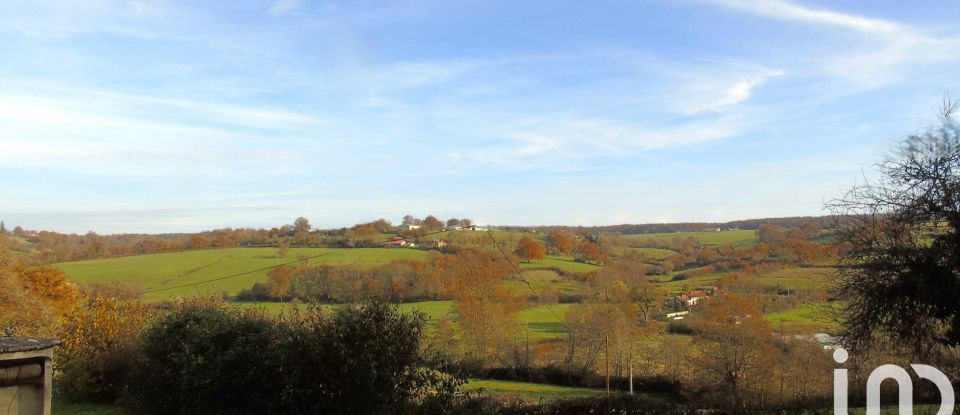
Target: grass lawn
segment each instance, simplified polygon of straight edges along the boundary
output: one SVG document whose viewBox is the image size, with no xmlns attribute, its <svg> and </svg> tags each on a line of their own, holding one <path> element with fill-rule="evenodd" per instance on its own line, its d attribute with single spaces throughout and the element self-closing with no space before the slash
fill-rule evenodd
<svg viewBox="0 0 960 415">
<path fill-rule="evenodd" d="M 560 386 L 534 383 L 494 380 L 488 380 L 470 379 L 463 389 L 467 391 L 479 391 L 480 395 L 499 397 L 518 397 L 533 400 L 551 400 L 556 399 L 597 396 L 605 393 L 605 390 L 589 388 Z"/>
<path fill-rule="evenodd" d="M 546 236 L 545 234 L 516 231 L 494 230 L 490 230 L 494 238 L 499 242 L 511 242 L 515 243 L 525 236 L 529 236 L 537 240 L 542 242 Z M 473 237 L 481 237 L 488 241 L 489 241 L 489 236 L 487 235 L 487 231 L 475 231 L 466 230 L 462 231 L 453 231 L 441 232 L 427 238 L 446 240 L 451 234 L 460 234 Z"/>
<path fill-rule="evenodd" d="M 776 328 L 783 327 L 786 331 L 810 333 L 828 331 L 826 332 L 834 331 L 837 327 L 829 320 L 831 304 L 805 304 L 793 309 L 780 312 L 765 314 L 763 318 L 771 327 Z"/>
<path fill-rule="evenodd" d="M 654 239 L 671 240 L 676 237 L 683 239 L 688 237 L 692 237 L 700 241 L 701 244 L 714 246 L 723 245 L 748 246 L 757 243 L 757 233 L 753 230 L 729 230 L 731 231 L 709 232 L 687 232 L 665 233 L 631 234 L 623 236 L 628 240 L 638 241 L 646 239 Z"/>
<path fill-rule="evenodd" d="M 565 316 L 571 304 L 554 304 L 556 305 L 527 308 L 520 311 L 517 318 L 521 328 L 526 327 L 532 342 L 562 338 L 566 337 L 566 330 L 563 325 Z M 397 304 L 401 312 L 419 311 L 427 315 L 427 326 L 431 331 L 438 320 L 448 315 L 452 316 L 457 302 L 450 300 L 440 300 Z M 263 310 L 269 315 L 278 315 L 295 307 L 306 308 L 306 304 L 300 304 L 269 302 L 237 302 L 232 304 L 246 308 L 257 308 Z M 347 305 L 341 304 L 321 304 L 320 306 L 331 311 Z M 525 334 L 521 333 L 519 338 L 523 339 Z"/>
<path fill-rule="evenodd" d="M 63 396 L 54 391 L 52 398 L 52 404 L 51 413 L 59 415 L 129 415 L 133 413 L 121 406 L 109 404 L 84 402 L 71 399 Z"/>
<path fill-rule="evenodd" d="M 592 264 L 577 262 L 572 257 L 562 256 L 547 256 L 547 258 L 540 260 L 534 260 L 528 263 L 521 260 L 520 265 L 521 269 L 531 269 L 551 267 L 555 267 L 568 272 L 583 273 L 595 271 L 601 268 L 601 266 Z"/>
<path fill-rule="evenodd" d="M 555 305 L 535 307 L 524 309 L 519 312 L 518 319 L 529 331 L 530 339 L 538 341 L 542 340 L 562 338 L 566 338 L 566 330 L 563 324 L 568 310 L 571 304 L 555 304 Z"/>
<path fill-rule="evenodd" d="M 455 307 L 455 302 L 451 300 L 440 300 L 438 301 L 428 301 L 409 303 L 403 303 L 398 305 L 399 310 L 402 312 L 407 312 L 418 311 L 424 313 L 428 318 L 427 323 L 432 324 L 448 314 Z"/>
<path fill-rule="evenodd" d="M 507 281 L 506 285 L 516 294 L 524 296 L 532 295 L 531 288 L 538 293 L 542 292 L 545 287 L 552 287 L 562 294 L 575 294 L 580 292 L 581 284 L 575 280 L 563 277 L 551 270 L 527 270 L 523 274 L 529 285 L 523 283 L 517 278 L 513 278 Z"/>
<path fill-rule="evenodd" d="M 699 286 L 712 284 L 720 278 L 723 274 L 717 273 L 706 274 L 682 280 L 672 281 L 666 277 L 661 277 L 663 282 L 658 283 L 658 286 L 666 288 L 671 294 L 679 294 L 684 286 L 689 286 L 695 289 Z M 674 275 L 683 273 L 683 271 L 674 272 Z"/>
<path fill-rule="evenodd" d="M 277 265 L 276 248 L 226 248 L 201 250 L 61 263 L 52 265 L 64 270 L 72 281 L 83 284 L 119 281 L 133 284 L 147 290 L 176 286 Z M 327 264 L 340 265 L 359 264 L 364 267 L 381 265 L 397 259 L 426 259 L 428 252 L 411 249 L 365 248 L 355 249 L 293 248 L 280 262 L 296 261 L 299 255 L 325 255 L 311 260 L 311 264 Z M 218 295 L 224 291 L 231 295 L 266 279 L 266 270 L 234 278 L 147 294 L 143 297 L 148 301 L 157 301 L 177 296 Z"/>
<path fill-rule="evenodd" d="M 814 268 L 794 267 L 766 274 L 760 275 L 757 280 L 766 285 L 775 286 L 779 284 L 784 287 L 789 289 L 814 288 L 827 288 L 829 283 L 829 278 L 836 272 L 836 268 Z"/>
<path fill-rule="evenodd" d="M 677 254 L 677 252 L 670 250 L 666 249 L 652 248 L 628 248 L 639 253 L 645 256 L 654 260 L 661 260 Z"/>
</svg>

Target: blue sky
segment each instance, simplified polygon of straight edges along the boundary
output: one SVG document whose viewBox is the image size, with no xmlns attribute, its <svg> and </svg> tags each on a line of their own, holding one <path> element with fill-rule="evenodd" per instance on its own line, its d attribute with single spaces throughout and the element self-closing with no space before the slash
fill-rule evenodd
<svg viewBox="0 0 960 415">
<path fill-rule="evenodd" d="M 303 215 L 320 227 L 338 227 L 382 217 L 398 222 L 404 214 L 469 217 L 486 224 L 602 224 L 728 220 L 762 217 L 824 214 L 822 204 L 867 175 L 897 139 L 930 126 L 944 91 L 960 91 L 955 73 L 960 55 L 960 2 L 826 2 L 766 0 L 644 1 L 462 1 L 323 2 L 306 0 L 210 2 L 206 1 L 3 1 L 0 18 L 0 217 L 9 225 L 73 232 L 179 232 L 225 227 L 273 227 Z"/>
</svg>

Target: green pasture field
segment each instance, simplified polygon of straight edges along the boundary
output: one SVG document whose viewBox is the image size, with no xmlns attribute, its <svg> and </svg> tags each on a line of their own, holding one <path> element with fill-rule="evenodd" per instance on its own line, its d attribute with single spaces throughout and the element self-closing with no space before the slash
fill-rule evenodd
<svg viewBox="0 0 960 415">
<path fill-rule="evenodd" d="M 670 250 L 666 249 L 652 248 L 628 248 L 639 253 L 651 259 L 656 260 L 662 260 L 669 257 L 677 254 L 677 252 Z"/>
<path fill-rule="evenodd" d="M 836 272 L 835 268 L 790 267 L 785 269 L 759 275 L 755 280 L 761 284 L 773 287 L 780 285 L 788 289 L 801 289 L 828 288 L 830 277 Z M 651 276 L 652 280 L 674 293 L 679 292 L 684 285 L 695 287 L 712 283 L 722 277 L 724 273 L 715 273 L 702 275 L 684 280 L 673 281 L 669 280 L 674 276 L 692 270 L 675 271 L 671 276 Z"/>
<path fill-rule="evenodd" d="M 446 316 L 448 316 L 455 306 L 455 302 L 451 300 L 440 300 L 436 301 L 428 301 L 398 304 L 398 309 L 402 312 L 409 312 L 418 311 L 426 315 L 428 324 L 433 324 L 438 320 Z"/>
<path fill-rule="evenodd" d="M 534 307 L 521 310 L 518 314 L 518 322 L 529 330 L 530 339 L 537 341 L 561 338 L 565 338 L 566 332 L 563 326 L 565 316 L 570 304 L 558 304 L 554 305 Z M 407 312 L 420 311 L 426 315 L 428 327 L 435 325 L 436 321 L 446 316 L 454 316 L 456 302 L 451 300 L 439 300 L 396 304 L 401 312 Z M 230 303 L 244 308 L 253 308 L 262 310 L 269 315 L 279 315 L 297 307 L 304 309 L 308 305 L 302 304 L 267 302 L 236 302 Z M 319 306 L 332 311 L 346 305 L 342 304 L 320 304 Z"/>
<path fill-rule="evenodd" d="M 683 273 L 683 271 L 678 271 L 669 276 L 662 276 L 657 285 L 667 289 L 672 294 L 678 294 L 686 284 L 694 288 L 705 285 L 709 285 L 717 281 L 724 274 L 718 273 L 706 274 L 682 280 L 673 281 L 669 280 L 675 275 Z"/>
<path fill-rule="evenodd" d="M 515 277 L 510 279 L 506 284 L 515 294 L 526 296 L 531 296 L 533 292 L 540 293 L 547 287 L 552 287 L 562 294 L 575 294 L 580 292 L 581 284 L 573 279 L 561 276 L 552 270 L 541 270 L 533 269 L 524 271 L 523 276 L 529 285 L 523 283 L 520 279 Z"/>
<path fill-rule="evenodd" d="M 566 338 L 566 331 L 564 324 L 567 312 L 572 304 L 554 304 L 556 305 L 542 306 L 523 309 L 519 312 L 518 319 L 522 326 L 526 326 L 531 340 L 539 341 L 562 338 Z"/>
<path fill-rule="evenodd" d="M 700 241 L 702 245 L 717 246 L 724 245 L 745 246 L 754 245 L 757 241 L 757 233 L 753 230 L 728 230 L 730 231 L 708 232 L 687 232 L 665 233 L 630 234 L 623 236 L 629 241 L 638 241 L 646 239 L 651 239 L 672 240 L 675 236 L 685 240 L 688 237 L 692 237 Z"/>
<path fill-rule="evenodd" d="M 510 241 L 514 242 L 518 241 L 525 236 L 529 236 L 541 242 L 546 238 L 546 234 L 516 231 L 494 230 L 490 230 L 494 238 L 499 242 L 506 242 Z M 445 240 L 452 234 L 457 233 L 461 233 L 465 235 L 471 235 L 485 238 L 483 239 L 489 240 L 489 236 L 487 235 L 487 231 L 475 231 L 466 230 L 462 231 L 448 231 L 429 236 L 427 239 L 440 239 Z"/>
<path fill-rule="evenodd" d="M 462 389 L 466 391 L 476 391 L 482 395 L 496 397 L 516 397 L 531 400 L 548 400 L 597 396 L 603 394 L 605 390 L 579 387 L 570 387 L 544 384 L 510 381 L 470 379 L 468 383 Z"/>
<path fill-rule="evenodd" d="M 84 285 L 96 283 L 119 282 L 128 283 L 145 290 L 158 289 L 183 285 L 277 265 L 276 248 L 223 248 L 123 257 L 52 264 L 64 271 L 72 281 Z M 322 264 L 341 265 L 358 264 L 363 267 L 371 267 L 384 264 L 397 259 L 426 259 L 428 252 L 411 249 L 366 248 L 352 249 L 308 248 L 293 248 L 278 263 L 296 261 L 299 255 L 324 255 L 310 260 L 310 264 Z M 231 295 L 266 279 L 266 270 L 242 276 L 198 285 L 145 294 L 144 299 L 148 301 L 158 301 L 178 296 L 219 295 L 224 291 Z"/>
<path fill-rule="evenodd" d="M 805 304 L 793 309 L 780 312 L 766 314 L 762 317 L 771 327 L 776 328 L 782 327 L 786 330 L 792 332 L 804 332 L 808 333 L 821 332 L 828 332 L 835 331 L 836 327 L 834 323 L 830 321 L 830 317 L 832 304 Z"/>
<path fill-rule="evenodd" d="M 765 285 L 775 286 L 779 284 L 785 288 L 792 289 L 827 288 L 831 277 L 835 274 L 836 268 L 816 268 L 794 267 L 758 276 L 758 280 Z"/>
<path fill-rule="evenodd" d="M 520 269 L 532 269 L 552 267 L 558 268 L 566 272 L 585 273 L 596 271 L 602 267 L 599 265 L 576 262 L 573 257 L 565 256 L 548 256 L 542 260 L 533 260 L 529 262 L 520 261 Z"/>
</svg>

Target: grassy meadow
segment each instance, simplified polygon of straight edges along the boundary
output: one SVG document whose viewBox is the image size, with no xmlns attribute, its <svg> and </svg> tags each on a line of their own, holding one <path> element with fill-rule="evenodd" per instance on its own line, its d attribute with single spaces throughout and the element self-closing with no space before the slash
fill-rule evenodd
<svg viewBox="0 0 960 415">
<path fill-rule="evenodd" d="M 311 265 L 321 264 L 342 265 L 356 264 L 361 267 L 371 267 L 384 264 L 397 259 L 426 259 L 428 252 L 411 249 L 363 248 L 353 249 L 301 248 L 291 249 L 284 258 L 276 259 L 277 248 L 222 248 L 103 259 L 62 263 L 53 265 L 64 271 L 71 280 L 82 285 L 117 281 L 131 284 L 145 291 L 190 284 L 206 280 L 268 267 L 281 263 L 296 261 L 300 255 L 321 256 L 310 260 Z M 148 301 L 157 301 L 178 296 L 234 294 L 259 282 L 266 281 L 266 270 L 242 276 L 204 284 L 184 287 L 146 294 L 144 298 Z"/>
<path fill-rule="evenodd" d="M 399 259 L 425 260 L 430 253 L 415 249 L 363 248 L 355 249 L 309 248 L 293 248 L 278 262 L 275 248 L 223 248 L 61 263 L 55 265 L 66 272 L 70 279 L 82 285 L 118 281 L 128 283 L 143 290 L 151 290 L 185 286 L 146 294 L 145 300 L 151 302 L 179 296 L 235 294 L 239 291 L 266 280 L 266 271 L 259 271 L 237 277 L 192 286 L 188 285 L 206 280 L 273 266 L 279 263 L 296 261 L 299 256 L 320 256 L 310 260 L 311 264 L 356 265 L 360 267 L 372 267 Z M 572 257 L 549 256 L 545 259 L 520 263 L 527 284 L 515 276 L 507 282 L 507 287 L 516 294 L 528 297 L 551 288 L 561 295 L 574 295 L 582 292 L 583 283 L 557 272 L 583 273 L 601 269 L 600 265 L 575 262 Z M 521 311 L 519 317 L 522 328 L 536 341 L 562 338 L 565 334 L 563 320 L 569 305 L 556 305 L 548 307 L 530 307 Z M 756 280 L 763 285 L 778 286 L 789 289 L 825 288 L 834 268 L 789 268 L 759 276 Z M 627 239 L 694 237 L 707 245 L 755 243 L 756 231 L 736 231 L 672 233 L 625 235 Z M 808 306 L 769 315 L 765 318 L 772 324 L 786 326 L 798 330 L 826 330 L 825 324 L 810 317 Z M 683 290 L 713 283 L 724 274 L 714 273 L 673 281 L 672 277 L 690 269 L 663 276 L 651 276 L 651 280 L 674 296 Z M 444 316 L 451 315 L 455 305 L 454 301 L 426 301 L 399 305 L 402 311 L 418 310 L 426 314 L 431 325 Z M 653 261 L 675 254 L 671 250 L 652 248 L 626 248 L 641 252 Z M 278 313 L 291 304 L 263 302 L 259 303 L 238 303 L 244 307 L 257 307 L 271 313 Z M 494 231 L 499 240 L 517 240 L 526 235 L 541 239 L 543 235 L 518 232 Z M 327 308 L 339 305 L 322 305 Z"/>
<path fill-rule="evenodd" d="M 525 296 L 529 296 L 535 292 L 540 294 L 545 289 L 550 287 L 562 294 L 574 294 L 580 292 L 581 284 L 571 278 L 562 276 L 551 270 L 533 269 L 522 272 L 526 283 L 515 277 L 511 279 L 507 282 L 507 286 L 516 294 Z"/>
<path fill-rule="evenodd" d="M 648 239 L 671 240 L 677 237 L 684 239 L 692 237 L 698 240 L 702 245 L 713 246 L 729 245 L 740 246 L 748 246 L 757 243 L 757 232 L 753 230 L 729 230 L 727 231 L 705 232 L 685 232 L 663 233 L 631 234 L 623 236 L 629 241 L 638 241 Z"/>
<path fill-rule="evenodd" d="M 831 320 L 832 304 L 805 304 L 798 307 L 785 311 L 765 314 L 762 318 L 774 328 L 782 328 L 789 332 L 804 333 L 827 332 L 836 332 L 836 324 Z"/>
<path fill-rule="evenodd" d="M 785 288 L 790 289 L 827 288 L 830 282 L 830 278 L 835 274 L 836 268 L 818 268 L 794 267 L 762 275 L 758 279 L 762 284 L 775 286 L 779 285 Z"/>
<path fill-rule="evenodd" d="M 573 257 L 565 256 L 553 256 L 551 255 L 542 260 L 533 260 L 529 262 L 523 261 L 520 262 L 520 269 L 527 269 L 550 268 L 558 268 L 567 272 L 584 273 L 594 271 L 600 268 L 600 265 L 588 263 L 576 262 Z"/>
<path fill-rule="evenodd" d="M 526 308 L 520 311 L 518 318 L 521 324 L 521 329 L 525 329 L 531 341 L 535 341 L 565 338 L 567 332 L 564 326 L 566 314 L 571 304 L 557 304 L 553 305 Z"/>
<path fill-rule="evenodd" d="M 191 286 L 197 282 L 270 267 L 286 262 L 296 262 L 300 256 L 320 256 L 310 260 L 310 265 L 327 264 L 369 268 L 397 260 L 427 260 L 430 253 L 419 249 L 383 248 L 336 249 L 332 248 L 293 248 L 278 262 L 276 248 L 223 248 L 62 263 L 53 265 L 65 271 L 70 279 L 82 285 L 119 281 L 147 290 L 186 286 L 145 294 L 145 301 L 154 302 L 179 296 L 235 294 L 257 282 L 266 282 L 266 269 L 242 276 Z M 514 274 L 504 285 L 514 294 L 530 300 L 517 316 L 519 331 L 517 341 L 529 340 L 531 344 L 567 340 L 565 321 L 572 304 L 537 305 L 537 295 L 549 289 L 559 295 L 582 295 L 587 292 L 585 283 L 568 274 L 584 274 L 601 269 L 603 265 L 577 262 L 571 257 L 549 255 L 546 259 L 520 263 L 525 283 Z M 463 390 L 476 395 L 539 401 L 603 395 L 605 390 L 499 380 L 471 379 Z M 826 318 L 828 305 L 807 303 L 796 308 L 766 314 L 763 318 L 774 329 L 781 328 L 791 333 L 804 334 L 835 331 L 836 327 Z M 757 275 L 755 281 L 759 285 L 797 290 L 826 288 L 834 269 L 793 267 Z M 630 243 L 648 238 L 663 239 L 694 237 L 705 245 L 726 245 L 743 246 L 756 243 L 756 231 L 724 231 L 718 232 L 646 234 L 624 236 Z M 457 303 L 451 299 L 397 304 L 402 313 L 421 312 L 427 317 L 427 337 L 435 337 L 438 320 L 449 316 L 456 328 Z M 725 275 L 719 271 L 674 281 L 676 275 L 688 273 L 695 269 L 682 269 L 667 275 L 649 275 L 650 279 L 670 296 L 704 285 L 711 285 Z M 126 414 L 122 407 L 76 402 L 60 398 L 54 403 L 54 413 L 75 414 Z M 238 307 L 259 309 L 275 316 L 308 305 L 271 302 L 233 302 Z M 677 253 L 671 250 L 655 248 L 621 247 L 622 254 L 631 251 L 641 253 L 652 270 L 657 262 Z M 511 243 L 528 234 L 541 240 L 544 235 L 497 231 L 496 236 L 501 242 Z M 319 307 L 332 310 L 347 306 L 343 304 L 320 304 Z M 690 336 L 668 334 L 688 341 Z"/>
<path fill-rule="evenodd" d="M 534 383 L 512 381 L 471 379 L 462 389 L 484 396 L 505 397 L 519 398 L 529 400 L 550 400 L 557 399 L 598 396 L 605 393 L 605 390 L 579 387 L 571 387 Z"/>
</svg>

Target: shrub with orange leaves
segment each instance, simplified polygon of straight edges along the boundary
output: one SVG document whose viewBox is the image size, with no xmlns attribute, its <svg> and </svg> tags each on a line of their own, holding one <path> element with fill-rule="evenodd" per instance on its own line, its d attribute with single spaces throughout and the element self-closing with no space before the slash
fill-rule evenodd
<svg viewBox="0 0 960 415">
<path fill-rule="evenodd" d="M 64 273 L 58 269 L 49 267 L 40 267 L 30 268 L 8 255 L 0 253 L 0 329 L 10 329 L 14 335 L 45 337 L 55 337 L 57 323 L 77 306 L 82 297 L 79 289 L 67 279 Z"/>
<path fill-rule="evenodd" d="M 133 352 L 141 331 L 150 315 L 148 307 L 137 302 L 120 300 L 110 297 L 101 296 L 89 301 L 85 306 L 77 308 L 64 319 L 60 335 L 62 344 L 56 355 L 56 365 L 58 372 L 58 384 L 68 392 L 88 398 L 104 400 L 114 400 L 120 396 L 133 361 Z"/>
</svg>

